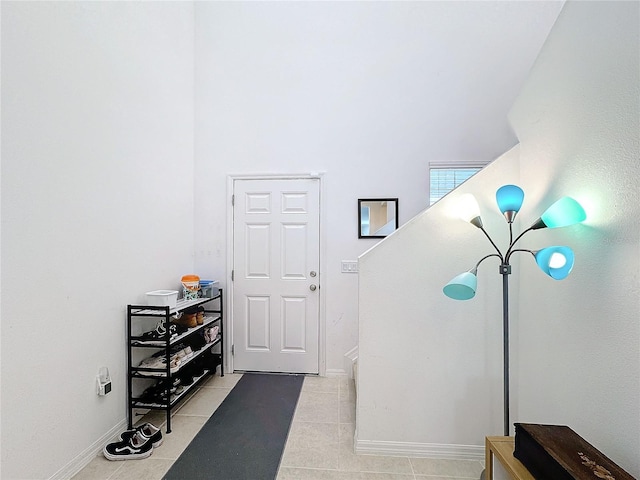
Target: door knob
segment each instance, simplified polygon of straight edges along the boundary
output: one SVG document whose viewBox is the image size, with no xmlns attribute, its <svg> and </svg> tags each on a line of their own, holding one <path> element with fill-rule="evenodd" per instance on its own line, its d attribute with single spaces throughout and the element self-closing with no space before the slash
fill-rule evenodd
<svg viewBox="0 0 640 480">
<path fill-rule="evenodd" d="M 311 286 L 309 287 L 311 291 L 315 291 L 317 287 L 315 286 L 317 285 L 311 284 L 313 285 L 309 285 Z"/>
<path fill-rule="evenodd" d="M 311 277 L 316 277 L 316 275 L 317 275 L 315 271 L 311 271 L 310 274 Z"/>
</svg>

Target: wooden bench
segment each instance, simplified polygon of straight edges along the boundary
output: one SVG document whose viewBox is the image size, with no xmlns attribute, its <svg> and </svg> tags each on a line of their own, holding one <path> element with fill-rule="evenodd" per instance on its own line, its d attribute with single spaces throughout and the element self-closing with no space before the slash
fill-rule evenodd
<svg viewBox="0 0 640 480">
<path fill-rule="evenodd" d="M 490 437 L 486 437 L 485 452 L 485 480 L 503 479 L 524 480 L 536 480 L 520 461 L 513 456 L 515 441 L 515 437 L 495 436 Z M 501 465 L 502 470 L 494 468 L 496 461 Z M 506 478 L 504 471 L 508 475 Z"/>
</svg>

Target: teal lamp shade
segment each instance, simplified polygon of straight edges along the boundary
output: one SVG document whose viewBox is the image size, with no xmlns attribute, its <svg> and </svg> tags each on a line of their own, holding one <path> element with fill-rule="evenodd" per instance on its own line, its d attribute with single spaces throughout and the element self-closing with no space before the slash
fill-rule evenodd
<svg viewBox="0 0 640 480">
<path fill-rule="evenodd" d="M 452 279 L 443 289 L 443 291 L 446 296 L 455 300 L 466 300 L 474 298 L 477 286 L 477 277 L 474 271 L 469 272 L 465 272 Z"/>
<path fill-rule="evenodd" d="M 563 280 L 569 275 L 573 267 L 575 258 L 573 251 L 568 246 L 551 246 L 534 252 L 536 262 L 542 271 L 555 280 Z"/>
<path fill-rule="evenodd" d="M 524 197 L 524 193 L 522 189 L 515 185 L 504 185 L 497 190 L 496 195 L 496 201 L 501 212 L 507 216 L 507 220 L 511 222 L 515 218 L 515 214 L 519 211 L 523 203 Z"/>
<path fill-rule="evenodd" d="M 586 213 L 582 207 L 577 201 L 570 197 L 562 197 L 553 204 L 544 212 L 540 218 L 532 227 L 533 229 L 542 228 L 557 228 L 571 225 L 582 222 L 586 219 Z"/>
</svg>

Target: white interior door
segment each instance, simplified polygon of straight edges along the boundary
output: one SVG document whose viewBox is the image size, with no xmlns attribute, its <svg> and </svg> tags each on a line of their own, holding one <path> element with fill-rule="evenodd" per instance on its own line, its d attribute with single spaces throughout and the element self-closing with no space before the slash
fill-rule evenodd
<svg viewBox="0 0 640 480">
<path fill-rule="evenodd" d="M 262 179 L 262 180 L 234 180 L 233 265 L 233 370 L 300 373 L 319 373 L 319 179 Z"/>
</svg>

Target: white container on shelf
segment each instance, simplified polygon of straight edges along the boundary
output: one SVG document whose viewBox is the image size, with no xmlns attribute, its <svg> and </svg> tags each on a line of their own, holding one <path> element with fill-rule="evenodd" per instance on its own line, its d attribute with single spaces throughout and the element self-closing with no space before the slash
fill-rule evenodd
<svg viewBox="0 0 640 480">
<path fill-rule="evenodd" d="M 213 298 L 218 295 L 219 291 L 218 281 L 206 280 L 200 280 L 200 296 L 204 298 Z"/>
<path fill-rule="evenodd" d="M 178 291 L 172 290 L 155 290 L 157 291 L 146 292 L 148 305 L 153 306 L 168 306 L 175 309 L 177 302 Z"/>
</svg>

